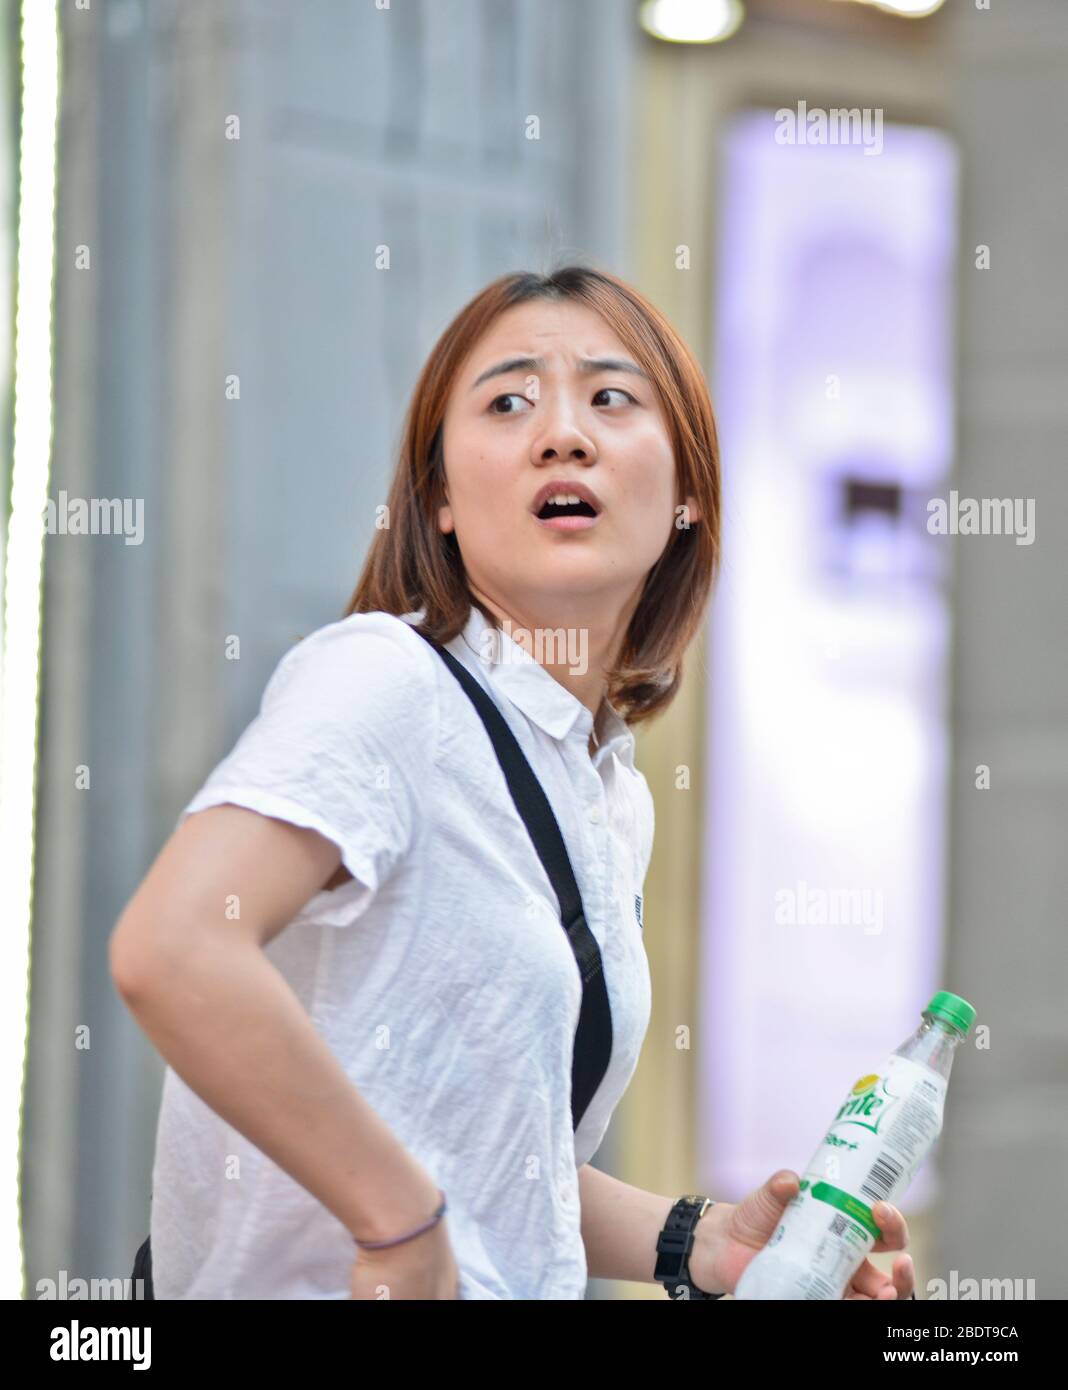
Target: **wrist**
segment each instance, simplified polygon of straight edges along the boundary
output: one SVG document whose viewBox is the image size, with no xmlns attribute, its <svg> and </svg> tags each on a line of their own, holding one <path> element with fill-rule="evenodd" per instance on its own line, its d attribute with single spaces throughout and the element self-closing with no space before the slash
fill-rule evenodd
<svg viewBox="0 0 1068 1390">
<path fill-rule="evenodd" d="M 374 1207 L 360 1212 L 356 1221 L 349 1225 L 349 1231 L 355 1242 L 363 1248 L 384 1241 L 390 1241 L 414 1229 L 432 1217 L 441 1203 L 442 1195 L 436 1183 L 424 1172 L 415 1173 L 409 1186 L 395 1188 L 389 1195 L 376 1202 Z"/>
<path fill-rule="evenodd" d="M 685 1194 L 672 1204 L 657 1242 L 656 1280 L 664 1285 L 671 1300 L 691 1299 L 702 1300 L 722 1297 L 725 1290 L 716 1284 L 713 1271 L 715 1256 L 723 1247 L 720 1219 L 715 1214 L 719 1205 L 714 1199 L 698 1194 Z"/>
<path fill-rule="evenodd" d="M 719 1257 L 725 1247 L 726 1232 L 735 1204 L 717 1201 L 699 1220 L 694 1231 L 694 1241 L 689 1260 L 690 1275 L 693 1281 L 702 1291 L 713 1294 L 721 1294 L 730 1290 L 719 1267 Z"/>
</svg>

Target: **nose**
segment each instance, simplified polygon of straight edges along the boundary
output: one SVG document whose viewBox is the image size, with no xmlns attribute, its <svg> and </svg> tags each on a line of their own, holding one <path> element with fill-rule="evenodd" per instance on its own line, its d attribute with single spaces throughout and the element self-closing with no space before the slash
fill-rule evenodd
<svg viewBox="0 0 1068 1390">
<path fill-rule="evenodd" d="M 539 458 L 544 462 L 549 462 L 558 459 L 572 459 L 584 461 L 591 456 L 588 450 L 579 445 L 574 445 L 569 448 L 564 445 L 559 448 L 552 446 L 547 446 L 540 451 Z"/>
<path fill-rule="evenodd" d="M 548 462 L 559 459 L 592 462 L 596 457 L 596 447 L 592 439 L 579 427 L 574 418 L 563 411 L 557 411 L 548 422 L 534 446 L 534 457 L 541 462 Z"/>
</svg>

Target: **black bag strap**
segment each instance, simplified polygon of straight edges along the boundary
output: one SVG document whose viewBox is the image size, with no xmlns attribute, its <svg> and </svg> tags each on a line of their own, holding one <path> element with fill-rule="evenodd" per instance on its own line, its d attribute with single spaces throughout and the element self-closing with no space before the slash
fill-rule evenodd
<svg viewBox="0 0 1068 1390">
<path fill-rule="evenodd" d="M 612 1026 L 610 1005 L 599 947 L 586 920 L 579 889 L 560 829 L 545 793 L 495 702 L 471 673 L 456 658 L 425 633 L 418 633 L 437 651 L 473 703 L 487 731 L 517 809 L 526 826 L 557 897 L 562 925 L 578 964 L 583 989 L 581 1010 L 573 1048 L 571 1105 L 574 1130 L 578 1126 L 609 1066 L 612 1048 Z"/>
</svg>

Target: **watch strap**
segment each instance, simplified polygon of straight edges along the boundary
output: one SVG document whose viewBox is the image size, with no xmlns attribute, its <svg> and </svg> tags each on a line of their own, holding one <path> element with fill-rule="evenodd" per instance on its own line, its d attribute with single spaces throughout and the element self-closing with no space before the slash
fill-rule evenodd
<svg viewBox="0 0 1068 1390">
<path fill-rule="evenodd" d="M 689 1272 L 689 1257 L 692 1250 L 697 1224 L 706 1211 L 714 1204 L 714 1200 L 706 1196 L 688 1194 L 679 1198 L 672 1207 L 657 1242 L 657 1261 L 653 1278 L 663 1284 L 670 1298 L 675 1301 L 685 1299 L 706 1301 L 724 1297 L 726 1293 L 709 1293 L 694 1284 Z"/>
</svg>

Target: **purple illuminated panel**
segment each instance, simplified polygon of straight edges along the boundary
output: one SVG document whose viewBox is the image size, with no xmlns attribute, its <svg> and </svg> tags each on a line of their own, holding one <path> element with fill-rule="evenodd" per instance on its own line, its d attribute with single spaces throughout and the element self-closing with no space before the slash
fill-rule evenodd
<svg viewBox="0 0 1068 1390">
<path fill-rule="evenodd" d="M 706 823 L 708 835 L 702 910 L 701 1179 L 726 1200 L 737 1200 L 781 1166 L 804 1167 L 846 1091 L 919 1025 L 920 1011 L 936 988 L 956 986 L 942 971 L 948 612 L 940 552 L 926 531 L 926 499 L 942 491 L 953 453 L 952 338 L 957 166 L 953 144 L 938 131 L 886 124 L 877 157 L 857 146 L 778 144 L 773 111 L 738 116 L 725 134 L 722 236 L 714 309 L 717 408 L 724 462 L 724 561 L 711 626 Z M 929 1163 L 910 1189 L 908 1209 L 927 1204 L 934 1192 L 934 1165 Z"/>
</svg>

